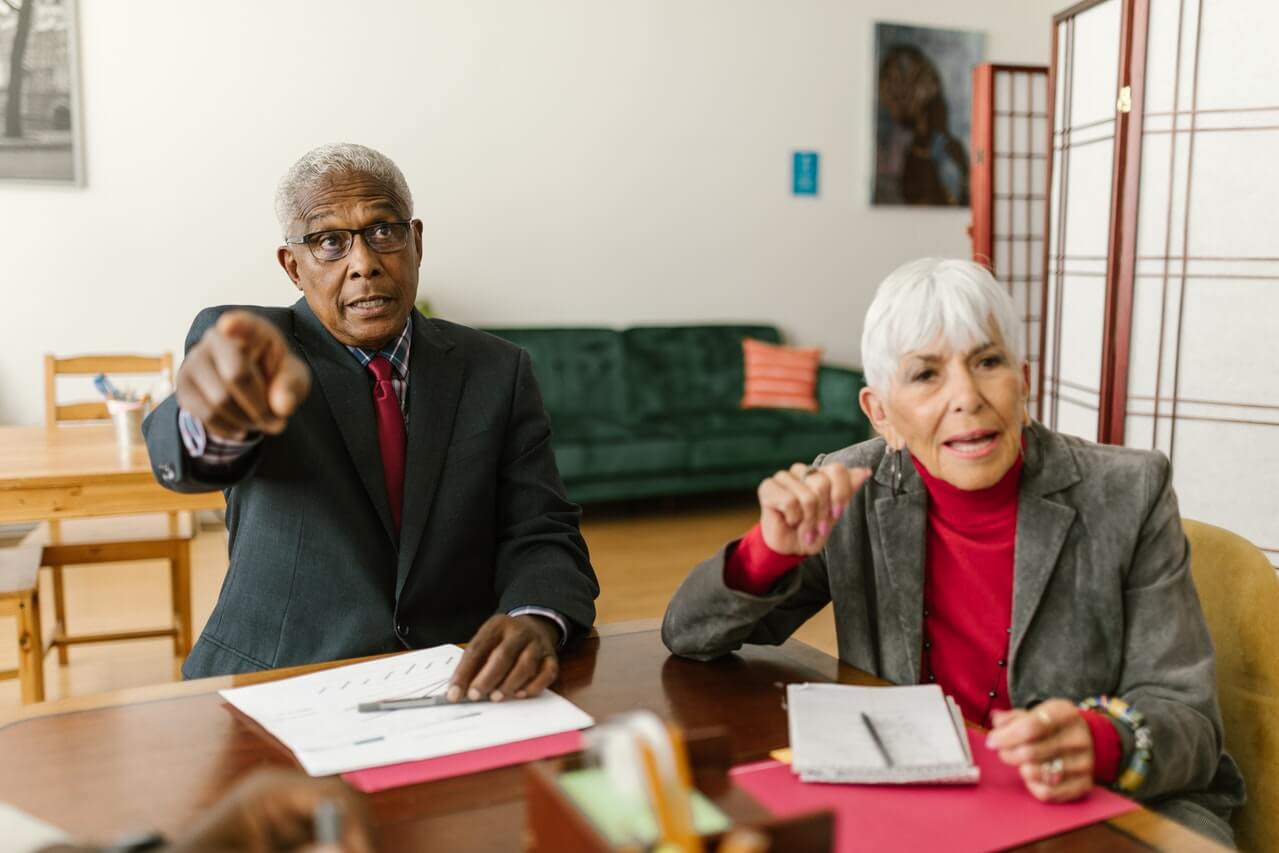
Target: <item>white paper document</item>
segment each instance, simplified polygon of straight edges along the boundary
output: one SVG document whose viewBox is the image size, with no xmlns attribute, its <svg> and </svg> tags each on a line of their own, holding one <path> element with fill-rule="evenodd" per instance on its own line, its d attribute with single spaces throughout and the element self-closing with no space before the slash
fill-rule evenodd
<svg viewBox="0 0 1279 853">
<path fill-rule="evenodd" d="M 976 783 L 980 771 L 974 764 L 959 708 L 936 684 L 895 687 L 865 687 L 829 684 L 792 684 L 786 690 L 793 769 L 803 781 L 845 783 Z"/>
<path fill-rule="evenodd" d="M 6 803 L 0 801 L 0 849 L 12 853 L 35 853 L 51 846 L 71 843 L 71 838 L 65 832 Z"/>
<path fill-rule="evenodd" d="M 358 703 L 443 694 L 463 652 L 458 646 L 446 645 L 268 683 L 219 691 L 225 700 L 258 723 L 291 750 L 308 774 L 319 776 L 447 755 L 585 728 L 595 724 L 592 718 L 567 700 L 549 691 L 533 699 L 461 704 L 380 712 L 359 712 Z"/>
</svg>

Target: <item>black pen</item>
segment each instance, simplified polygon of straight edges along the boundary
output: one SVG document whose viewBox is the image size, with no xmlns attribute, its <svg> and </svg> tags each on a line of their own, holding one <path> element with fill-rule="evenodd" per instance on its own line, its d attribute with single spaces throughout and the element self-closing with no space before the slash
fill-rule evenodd
<svg viewBox="0 0 1279 853">
<path fill-rule="evenodd" d="M 870 718 L 865 712 L 861 712 L 860 716 L 871 737 L 882 757 L 885 763 L 886 767 L 891 768 L 894 766 L 891 757 L 872 722 Z"/>
</svg>

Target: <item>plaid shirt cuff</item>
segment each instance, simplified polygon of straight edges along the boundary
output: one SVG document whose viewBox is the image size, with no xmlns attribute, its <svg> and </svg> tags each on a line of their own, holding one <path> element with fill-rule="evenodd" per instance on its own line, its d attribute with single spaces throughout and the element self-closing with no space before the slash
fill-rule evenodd
<svg viewBox="0 0 1279 853">
<path fill-rule="evenodd" d="M 227 465 L 234 462 L 246 454 L 262 440 L 261 433 L 252 433 L 243 440 L 224 438 L 207 432 L 201 421 L 181 408 L 178 420 L 181 439 L 189 457 L 206 465 Z"/>
<path fill-rule="evenodd" d="M 568 629 L 567 624 L 563 616 L 551 609 L 535 606 L 523 606 L 510 611 L 508 615 L 513 617 L 523 615 L 534 615 L 543 617 L 552 621 L 557 625 L 560 631 L 560 639 L 557 645 L 557 649 L 562 649 L 568 637 Z"/>
</svg>

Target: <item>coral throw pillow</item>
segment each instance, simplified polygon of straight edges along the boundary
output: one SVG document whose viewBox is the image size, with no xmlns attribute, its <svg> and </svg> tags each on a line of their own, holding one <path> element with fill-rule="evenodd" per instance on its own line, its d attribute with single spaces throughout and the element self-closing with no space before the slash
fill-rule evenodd
<svg viewBox="0 0 1279 853">
<path fill-rule="evenodd" d="M 741 402 L 741 408 L 779 408 L 817 411 L 816 388 L 818 368 L 822 349 L 782 346 L 744 337 L 742 342 L 745 368 L 744 396 Z"/>
</svg>

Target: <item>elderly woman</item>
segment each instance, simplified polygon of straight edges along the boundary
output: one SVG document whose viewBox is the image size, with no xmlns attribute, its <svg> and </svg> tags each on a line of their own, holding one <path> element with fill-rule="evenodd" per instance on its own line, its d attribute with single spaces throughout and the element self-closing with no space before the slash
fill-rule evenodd
<svg viewBox="0 0 1279 853">
<path fill-rule="evenodd" d="M 896 683 L 937 682 L 957 700 L 967 719 L 991 729 L 987 745 L 1018 770 L 1031 794 L 1044 801 L 1078 799 L 1095 784 L 1112 784 L 1156 810 L 1230 844 L 1229 811 L 1243 801 L 1243 779 L 1223 747 L 1212 648 L 1192 579 L 1167 458 L 1158 453 L 1103 446 L 1053 432 L 1030 418 L 1027 407 L 1029 375 L 1011 297 L 984 268 L 966 261 L 925 259 L 905 264 L 882 282 L 866 318 L 862 349 L 867 381 L 859 402 L 881 437 L 782 470 L 759 486 L 760 521 L 752 530 L 694 569 L 677 592 L 664 618 L 663 639 L 673 653 L 702 660 L 724 655 L 746 643 L 777 644 L 832 601 L 841 660 Z"/>
</svg>

